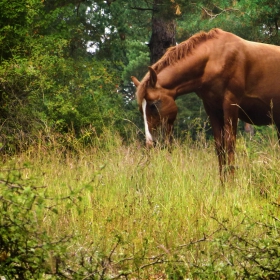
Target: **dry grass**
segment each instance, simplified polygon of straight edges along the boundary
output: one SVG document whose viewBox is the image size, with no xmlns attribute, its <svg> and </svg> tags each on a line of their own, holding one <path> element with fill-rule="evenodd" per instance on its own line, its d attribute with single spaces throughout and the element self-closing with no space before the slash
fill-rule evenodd
<svg viewBox="0 0 280 280">
<path fill-rule="evenodd" d="M 69 245 L 69 262 L 74 267 L 79 267 L 82 259 L 86 270 L 93 267 L 99 272 L 100 279 L 126 276 L 129 279 L 174 279 L 184 279 L 182 275 L 194 278 L 190 268 L 205 263 L 211 258 L 212 241 L 218 236 L 224 224 L 231 229 L 237 229 L 242 232 L 242 223 L 246 217 L 253 217 L 262 221 L 270 220 L 273 203 L 279 203 L 279 192 L 278 188 L 280 176 L 278 169 L 279 149 L 274 142 L 267 144 L 255 142 L 248 143 L 246 139 L 239 138 L 237 148 L 237 166 L 236 179 L 221 186 L 219 179 L 217 161 L 212 144 L 204 141 L 181 144 L 176 143 L 172 150 L 160 149 L 146 150 L 138 143 L 127 146 L 122 145 L 119 138 L 113 139 L 110 134 L 104 148 L 81 148 L 76 152 L 61 151 L 61 145 L 54 146 L 50 149 L 43 145 L 32 149 L 7 161 L 6 165 L 21 168 L 28 162 L 29 167 L 23 170 L 24 178 L 33 178 L 36 185 L 46 186 L 50 197 L 66 196 L 74 190 L 81 190 L 81 198 L 74 199 L 72 206 L 61 204 L 58 215 L 43 222 L 51 235 L 58 236 L 63 233 L 75 234 L 75 242 Z M 253 237 L 259 234 L 258 229 L 254 228 L 249 234 Z"/>
</svg>

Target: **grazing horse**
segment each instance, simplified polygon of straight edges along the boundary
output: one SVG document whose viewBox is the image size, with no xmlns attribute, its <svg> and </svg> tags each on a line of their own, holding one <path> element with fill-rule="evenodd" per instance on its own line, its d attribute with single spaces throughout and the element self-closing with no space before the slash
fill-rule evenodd
<svg viewBox="0 0 280 280">
<path fill-rule="evenodd" d="M 213 29 L 207 33 L 201 32 L 178 45 L 169 49 L 160 60 L 150 67 L 148 72 L 140 83 L 135 76 L 131 78 L 137 88 L 136 96 L 137 101 L 144 118 L 146 142 L 147 146 L 151 146 L 154 140 L 154 131 L 160 125 L 165 125 L 168 134 L 170 134 L 177 114 L 176 98 L 181 95 L 194 92 L 201 98 L 212 127 L 219 164 L 220 176 L 227 170 L 232 174 L 234 173 L 234 153 L 236 138 L 238 118 L 250 124 L 261 125 L 275 124 L 278 130 L 278 138 L 280 129 L 280 47 L 271 45 L 248 41 L 220 29 Z"/>
</svg>

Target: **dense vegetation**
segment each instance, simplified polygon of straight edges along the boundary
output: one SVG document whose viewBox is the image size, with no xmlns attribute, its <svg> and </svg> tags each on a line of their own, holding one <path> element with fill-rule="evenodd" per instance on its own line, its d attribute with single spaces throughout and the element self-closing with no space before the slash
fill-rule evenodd
<svg viewBox="0 0 280 280">
<path fill-rule="evenodd" d="M 240 135 L 237 144 L 237 163 L 239 167 L 235 180 L 221 187 L 207 118 L 198 99 L 193 93 L 178 100 L 179 116 L 177 123 L 175 144 L 172 150 L 158 148 L 147 152 L 142 146 L 142 121 L 134 99 L 134 89 L 130 79 L 131 74 L 141 79 L 154 57 L 156 39 L 153 37 L 155 22 L 162 26 L 175 28 L 176 42 L 180 42 L 199 31 L 219 27 L 250 40 L 279 44 L 280 1 L 252 0 L 185 1 L 181 0 L 59 0 L 24 0 L 12 1 L 0 0 L 0 147 L 1 151 L 0 190 L 0 278 L 7 279 L 228 279 L 279 279 L 279 251 L 279 150 L 274 133 L 269 126 L 262 137 L 262 130 L 258 129 L 252 141 Z"/>
<path fill-rule="evenodd" d="M 7 157 L 0 171 L 1 200 L 0 241 L 0 274 L 8 279 L 183 279 L 278 279 L 280 263 L 279 248 L 280 233 L 279 212 L 279 150 L 276 137 L 269 129 L 267 136 L 257 136 L 253 141 L 239 136 L 238 143 L 236 179 L 222 186 L 219 179 L 217 162 L 212 144 L 201 135 L 200 140 L 194 141 L 190 138 L 184 144 L 176 142 L 172 151 L 158 148 L 150 151 L 138 148 L 142 145 L 135 139 L 135 145 L 124 146 L 121 139 L 108 132 L 107 136 L 90 148 L 76 147 L 76 152 L 66 150 L 62 144 L 53 140 L 49 140 L 14 157 Z"/>
</svg>

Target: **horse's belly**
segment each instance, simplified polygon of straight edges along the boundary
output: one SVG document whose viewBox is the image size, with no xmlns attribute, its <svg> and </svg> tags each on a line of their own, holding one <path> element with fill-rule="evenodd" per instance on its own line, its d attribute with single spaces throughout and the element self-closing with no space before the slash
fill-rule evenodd
<svg viewBox="0 0 280 280">
<path fill-rule="evenodd" d="M 244 121 L 252 124 L 259 125 L 268 125 L 272 123 L 280 123 L 280 100 L 275 100 L 275 102 L 264 101 L 260 99 L 256 98 L 249 98 L 244 100 L 243 100 L 240 105 L 239 114 L 239 118 Z"/>
</svg>

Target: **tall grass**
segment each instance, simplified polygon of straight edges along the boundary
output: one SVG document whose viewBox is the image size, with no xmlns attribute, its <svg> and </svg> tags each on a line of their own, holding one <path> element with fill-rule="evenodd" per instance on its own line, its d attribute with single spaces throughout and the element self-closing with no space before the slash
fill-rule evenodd
<svg viewBox="0 0 280 280">
<path fill-rule="evenodd" d="M 267 226 L 275 225 L 273 234 L 278 234 L 279 228 L 277 221 L 280 203 L 279 188 L 279 149 L 275 138 L 258 138 L 250 140 L 240 136 L 237 143 L 236 162 L 236 178 L 221 185 L 218 172 L 218 165 L 212 142 L 202 139 L 194 142 L 188 138 L 184 143 L 175 143 L 172 149 L 157 148 L 147 151 L 136 139 L 134 144 L 123 145 L 120 137 L 108 133 L 101 138 L 93 140 L 99 145 L 85 148 L 77 144 L 75 151 L 60 150 L 64 147 L 54 141 L 50 144 L 44 143 L 5 161 L 6 168 L 22 168 L 28 163 L 30 167 L 22 169 L 22 176 L 27 179 L 33 178 L 35 185 L 47 186 L 47 192 L 50 197 L 67 197 L 76 190 L 78 195 L 71 203 L 61 203 L 58 210 L 59 214 L 46 218 L 41 226 L 47 229 L 50 235 L 56 237 L 66 234 L 75 236 L 67 248 L 67 258 L 62 269 L 68 277 L 75 279 L 112 279 L 116 278 L 131 279 L 242 279 L 248 270 L 253 269 L 256 264 L 245 259 L 233 245 L 237 243 L 241 247 L 250 240 L 257 242 L 255 247 L 262 246 L 257 243 L 268 235 Z M 259 274 L 262 269 L 258 267 L 255 273 Z"/>
</svg>

